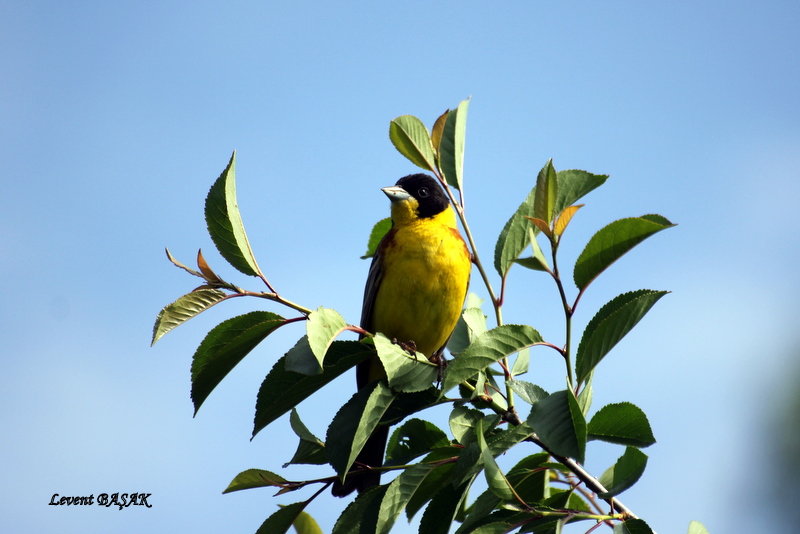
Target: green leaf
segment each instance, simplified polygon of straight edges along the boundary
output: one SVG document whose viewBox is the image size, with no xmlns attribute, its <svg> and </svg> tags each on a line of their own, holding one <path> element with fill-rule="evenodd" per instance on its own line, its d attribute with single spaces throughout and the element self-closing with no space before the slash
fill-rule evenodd
<svg viewBox="0 0 800 534">
<path fill-rule="evenodd" d="M 269 471 L 258 469 L 249 469 L 238 474 L 223 492 L 223 494 L 248 489 L 263 487 L 282 487 L 280 486 L 288 481 L 279 475 Z"/>
<path fill-rule="evenodd" d="M 704 526 L 703 524 L 697 521 L 691 521 L 689 525 L 688 534 L 709 534 L 708 530 Z"/>
<path fill-rule="evenodd" d="M 259 276 L 260 270 L 257 264 L 246 235 L 237 202 L 235 180 L 235 162 L 236 152 L 234 151 L 228 165 L 210 189 L 205 202 L 205 217 L 209 233 L 219 252 L 234 268 L 247 275 Z"/>
<path fill-rule="evenodd" d="M 466 381 L 459 384 L 459 392 L 461 397 L 472 401 L 476 407 L 483 408 L 487 408 L 486 403 L 477 398 L 486 391 L 487 370 L 479 371 L 475 378 L 468 379 L 469 385 L 473 386 L 471 393 L 465 386 L 468 385 Z"/>
<path fill-rule="evenodd" d="M 646 415 L 641 409 L 629 402 L 610 404 L 605 406 L 594 415 L 588 425 L 588 440 L 600 440 L 612 443 L 637 447 L 648 447 L 656 442 Z"/>
<path fill-rule="evenodd" d="M 327 459 L 324 449 L 324 444 L 313 434 L 308 429 L 301 420 L 297 411 L 293 408 L 290 415 L 290 420 L 291 428 L 300 439 L 298 448 L 289 463 L 283 465 L 284 468 L 291 464 L 305 464 L 322 465 L 327 463 Z"/>
<path fill-rule="evenodd" d="M 493 439 L 498 435 L 505 432 L 497 427 L 501 423 L 502 419 L 501 414 L 491 413 L 484 413 L 482 420 L 482 424 L 484 435 L 487 440 Z"/>
<path fill-rule="evenodd" d="M 557 175 L 552 163 L 551 158 L 540 171 L 537 177 L 536 192 L 534 203 L 534 217 L 545 221 L 548 225 L 552 222 L 553 218 L 558 188 Z"/>
<path fill-rule="evenodd" d="M 576 261 L 573 275 L 576 286 L 583 291 L 600 273 L 635 246 L 655 233 L 675 225 L 666 219 L 658 215 L 645 215 L 641 217 L 621 219 L 611 223 L 594 234 Z"/>
<path fill-rule="evenodd" d="M 509 380 L 505 383 L 526 402 L 532 405 L 550 395 L 542 388 L 534 384 L 520 380 Z"/>
<path fill-rule="evenodd" d="M 588 513 L 593 513 L 589 505 L 579 494 L 574 492 L 570 492 L 569 500 L 567 504 L 567 508 L 574 510 L 579 510 Z"/>
<path fill-rule="evenodd" d="M 529 370 L 530 350 L 528 349 L 524 349 L 519 352 L 517 358 L 516 358 L 512 367 L 511 374 L 513 376 L 517 376 L 525 373 Z"/>
<path fill-rule="evenodd" d="M 599 496 L 605 498 L 618 495 L 636 483 L 644 472 L 647 462 L 648 457 L 638 449 L 634 447 L 626 447 L 625 453 L 619 458 L 615 464 L 603 473 L 598 480 L 608 491 Z"/>
<path fill-rule="evenodd" d="M 470 338 L 471 341 L 475 340 L 487 331 L 487 317 L 480 308 L 472 307 L 464 310 L 463 317 L 465 322 L 469 328 Z"/>
<path fill-rule="evenodd" d="M 376 530 L 376 534 L 385 534 L 389 532 L 407 504 L 424 480 L 434 467 L 434 465 L 416 464 L 407 468 L 391 482 L 381 503 Z"/>
<path fill-rule="evenodd" d="M 547 272 L 549 268 L 546 263 L 544 263 L 536 257 L 532 256 L 533 257 L 519 258 L 512 262 L 520 265 L 525 268 L 538 271 Z"/>
<path fill-rule="evenodd" d="M 452 433 L 458 443 L 465 446 L 474 441 L 474 428 L 477 422 L 482 420 L 484 414 L 479 410 L 468 408 L 462 405 L 456 405 L 449 416 L 449 426 Z"/>
<path fill-rule="evenodd" d="M 314 442 L 323 445 L 323 444 L 305 425 L 300 418 L 296 409 L 292 408 L 290 416 L 290 425 L 292 429 L 298 437 L 304 440 Z"/>
<path fill-rule="evenodd" d="M 431 141 L 435 152 L 438 153 L 440 149 L 441 139 L 443 134 L 444 128 L 445 123 L 451 109 L 448 109 L 441 115 L 437 118 L 431 130 Z"/>
<path fill-rule="evenodd" d="M 365 259 L 372 258 L 377 250 L 378 245 L 385 235 L 388 233 L 392 226 L 391 216 L 381 220 L 375 224 L 370 234 L 367 246 L 367 250 L 361 259 Z"/>
<path fill-rule="evenodd" d="M 452 484 L 454 485 L 462 483 L 477 476 L 482 467 L 482 459 L 481 452 L 473 433 L 472 435 L 473 439 L 463 450 L 459 456 L 452 474 Z"/>
<path fill-rule="evenodd" d="M 430 422 L 415 418 L 411 419 L 400 426 L 393 432 L 388 442 L 386 454 L 386 464 L 405 464 L 417 457 L 427 453 L 436 448 L 446 447 L 450 445 L 450 441 L 444 432 Z"/>
<path fill-rule="evenodd" d="M 535 519 L 527 524 L 525 529 L 519 532 L 531 532 L 534 534 L 562 534 L 564 527 L 570 521 L 564 517 L 544 516 L 546 517 Z M 543 507 L 553 509 L 567 509 L 573 492 L 554 488 L 550 490 L 554 494 L 543 502 Z"/>
<path fill-rule="evenodd" d="M 551 495 L 543 502 L 548 506 L 552 508 L 564 508 L 569 501 L 571 490 L 566 490 L 558 488 L 551 488 Z"/>
<path fill-rule="evenodd" d="M 542 501 L 547 494 L 549 485 L 550 471 L 540 469 L 547 466 L 549 455 L 546 453 L 537 453 L 526 457 L 519 461 L 508 473 L 508 478 L 518 495 L 527 503 L 533 503 Z"/>
<path fill-rule="evenodd" d="M 463 312 L 458 322 L 447 346 L 451 353 L 455 355 L 459 354 L 468 347 L 471 342 L 487 330 L 486 321 L 486 317 L 483 312 L 479 307 L 467 307 Z"/>
<path fill-rule="evenodd" d="M 286 355 L 278 360 L 266 377 L 261 386 L 257 397 L 253 437 L 270 423 L 289 411 L 318 390 L 360 362 L 374 355 L 374 351 L 363 343 L 355 341 L 335 341 L 328 352 L 323 373 L 309 376 L 286 369 Z"/>
<path fill-rule="evenodd" d="M 322 530 L 312 516 L 303 510 L 295 520 L 293 524 L 297 533 L 298 534 L 322 534 Z"/>
<path fill-rule="evenodd" d="M 488 517 L 503 500 L 494 493 L 491 489 L 487 489 L 470 505 L 467 516 L 461 526 L 457 529 L 456 534 L 469 533 L 474 532 L 476 528 L 483 528 Z M 479 524 L 484 523 L 484 525 Z"/>
<path fill-rule="evenodd" d="M 431 171 L 435 170 L 435 158 L 432 143 L 427 129 L 419 119 L 410 115 L 403 115 L 391 121 L 389 135 L 391 141 L 398 151 L 413 163 L 423 169 Z"/>
<path fill-rule="evenodd" d="M 481 309 L 483 304 L 485 300 L 480 298 L 476 293 L 470 292 L 467 296 L 465 306 L 466 309 L 472 308 L 476 308 Z"/>
<path fill-rule="evenodd" d="M 578 383 L 583 382 L 605 356 L 644 316 L 657 301 L 668 292 L 664 291 L 639 290 L 617 296 L 602 307 L 589 322 L 584 331 L 576 355 L 576 371 Z"/>
<path fill-rule="evenodd" d="M 544 342 L 536 330 L 526 325 L 501 325 L 479 336 L 468 348 L 449 364 L 444 377 L 442 389 L 445 392 L 466 380 L 473 377 L 480 371 L 499 360 L 523 349 Z"/>
<path fill-rule="evenodd" d="M 375 532 L 381 503 L 388 486 L 385 485 L 381 486 L 376 486 L 361 494 L 347 507 L 337 520 L 332 532 L 332 534 L 358 534 L 371 532 Z"/>
<path fill-rule="evenodd" d="M 181 297 L 172 303 L 164 307 L 157 316 L 153 331 L 151 346 L 168 332 L 219 302 L 227 296 L 225 292 L 215 289 L 199 289 Z"/>
<path fill-rule="evenodd" d="M 419 532 L 427 534 L 447 534 L 450 530 L 454 521 L 466 498 L 474 477 L 464 482 L 454 489 L 452 486 L 445 486 L 435 495 L 426 509 L 420 522 Z"/>
<path fill-rule="evenodd" d="M 286 370 L 310 376 L 320 374 L 322 370 L 319 363 L 310 346 L 307 335 L 303 335 L 298 341 L 285 355 L 285 364 Z"/>
<path fill-rule="evenodd" d="M 326 439 L 326 452 L 330 463 L 342 479 L 348 472 L 358 454 L 379 423 L 383 415 L 397 395 L 382 379 L 358 391 L 337 413 L 328 428 Z"/>
<path fill-rule="evenodd" d="M 305 501 L 286 505 L 280 505 L 279 510 L 270 516 L 261 526 L 256 532 L 256 534 L 284 534 L 290 529 L 297 518 L 298 518 L 309 501 Z"/>
<path fill-rule="evenodd" d="M 558 192 L 554 210 L 558 215 L 566 208 L 593 190 L 605 183 L 609 175 L 596 175 L 580 170 L 563 170 L 557 172 Z"/>
<path fill-rule="evenodd" d="M 338 335 L 346 329 L 347 323 L 341 315 L 334 310 L 321 307 L 309 314 L 306 324 L 306 331 L 310 348 L 317 360 L 319 368 L 318 371 L 321 372 L 323 367 L 323 361 L 326 353 L 331 344 Z"/>
<path fill-rule="evenodd" d="M 447 447 L 435 449 L 420 462 L 424 464 L 429 464 L 434 467 L 425 478 L 406 505 L 406 517 L 410 521 L 419 510 L 434 497 L 436 493 L 443 489 L 447 490 L 451 490 L 453 486 L 451 476 L 456 463 L 452 462 L 438 463 L 444 460 L 448 460 L 459 456 L 463 449 L 452 445 Z"/>
<path fill-rule="evenodd" d="M 469 102 L 469 98 L 459 103 L 457 109 L 448 111 L 439 148 L 439 162 L 447 183 L 459 191 L 463 191 L 463 166 L 466 124 Z"/>
<path fill-rule="evenodd" d="M 594 372 L 589 374 L 587 382 L 581 390 L 577 398 L 579 405 L 585 418 L 587 416 L 592 404 L 593 396 L 593 389 L 592 385 Z"/>
<path fill-rule="evenodd" d="M 398 393 L 397 397 L 386 412 L 381 420 L 381 425 L 393 425 L 401 421 L 410 415 L 415 414 L 432 406 L 438 403 L 440 399 L 439 392 L 435 386 L 432 386 L 428 389 L 423 391 L 411 393 Z"/>
<path fill-rule="evenodd" d="M 480 526 L 474 530 L 470 531 L 470 534 L 505 534 L 514 530 L 514 526 L 512 523 L 495 521 L 490 523 L 484 524 Z"/>
<path fill-rule="evenodd" d="M 495 433 L 487 439 L 488 446 L 492 453 L 495 457 L 506 452 L 533 434 L 533 430 L 528 424 L 523 421 L 519 426 L 513 426 L 505 430 Z"/>
<path fill-rule="evenodd" d="M 489 367 L 478 375 L 480 377 L 482 376 L 486 378 L 486 382 L 488 382 L 488 386 L 482 384 L 475 390 L 478 392 L 485 392 L 487 388 L 491 398 L 498 406 L 499 406 L 503 409 L 507 409 L 507 400 L 504 395 L 500 390 L 499 385 L 494 375 L 502 376 L 503 371 L 496 370 Z M 479 404 L 475 404 L 476 408 Z"/>
<path fill-rule="evenodd" d="M 655 532 L 649 527 L 645 521 L 638 519 L 630 519 L 615 525 L 613 529 L 613 534 L 655 534 Z"/>
<path fill-rule="evenodd" d="M 388 378 L 389 387 L 396 391 L 412 393 L 427 390 L 437 378 L 439 371 L 437 366 L 428 361 L 426 357 L 420 353 L 413 356 L 396 344 L 392 343 L 385 335 L 379 333 L 373 339 L 377 352 Z"/>
<path fill-rule="evenodd" d="M 477 475 L 482 468 L 483 462 L 480 449 L 477 442 L 477 424 L 480 423 L 485 433 L 494 439 L 493 431 L 500 432 L 495 428 L 500 421 L 500 417 L 494 414 L 488 415 L 481 414 L 482 418 L 476 418 L 474 427 L 470 427 L 462 437 L 462 451 L 458 458 L 452 480 L 453 485 L 461 483 L 469 478 Z M 516 436 L 510 436 L 506 434 L 501 441 L 494 440 L 487 445 L 495 456 L 501 454 L 518 442 L 523 440 Z"/>
<path fill-rule="evenodd" d="M 537 470 L 547 462 L 548 453 L 537 453 L 522 459 L 508 473 L 508 479 L 517 494 L 527 503 L 537 503 L 543 500 L 547 490 L 548 470 Z M 474 528 L 486 519 L 503 500 L 487 488 L 475 501 L 470 507 L 469 514 L 456 532 L 456 534 L 467 532 L 473 532 Z"/>
<path fill-rule="evenodd" d="M 458 320 L 449 340 L 447 344 L 447 348 L 451 354 L 455 355 L 459 354 L 470 345 L 470 331 L 463 317 L 463 312 Z"/>
<path fill-rule="evenodd" d="M 535 534 L 561 534 L 568 518 L 547 516 L 527 521 L 527 525 L 519 532 L 532 532 Z M 541 506 L 546 509 L 572 509 L 571 504 L 576 503 L 580 509 L 584 508 L 584 503 L 580 499 L 576 499 L 572 491 L 566 491 L 561 489 L 551 488 L 551 496 L 543 501 Z"/>
<path fill-rule="evenodd" d="M 487 446 L 483 433 L 482 421 L 478 421 L 475 432 L 477 437 L 477 442 L 480 449 L 484 467 L 484 472 L 487 483 L 492 492 L 500 498 L 507 501 L 514 499 L 514 493 L 509 482 L 498 466 L 491 451 Z"/>
<path fill-rule="evenodd" d="M 558 455 L 572 458 L 583 464 L 587 436 L 586 423 L 576 399 L 570 390 L 563 390 L 551 394 L 533 405 L 532 409 L 527 421 L 550 451 Z"/>
<path fill-rule="evenodd" d="M 462 446 L 466 446 L 475 441 L 475 425 L 484 418 L 484 413 L 479 410 L 459 404 L 454 406 L 449 416 L 449 427 L 456 441 Z"/>
<path fill-rule="evenodd" d="M 318 443 L 304 440 L 301 439 L 295 452 L 291 460 L 281 466 L 285 468 L 291 465 L 307 464 L 314 465 L 323 465 L 328 463 L 324 446 Z"/>
<path fill-rule="evenodd" d="M 192 389 L 191 394 L 196 414 L 203 402 L 224 377 L 254 348 L 270 334 L 285 323 L 285 319 L 273 313 L 261 311 L 254 311 L 225 321 L 212 329 L 203 340 L 193 356 L 192 370 Z"/>
<path fill-rule="evenodd" d="M 533 225 L 528 228 L 529 239 L 532 249 L 532 259 L 538 262 L 540 270 L 547 272 L 550 272 L 550 268 L 542 250 L 539 245 L 536 233 L 535 225 Z"/>
<path fill-rule="evenodd" d="M 528 230 L 533 226 L 528 217 L 534 217 L 534 203 L 536 192 L 535 186 L 525 200 L 504 226 L 498 238 L 495 248 L 494 266 L 501 277 L 505 277 L 514 262 L 530 243 Z"/>
</svg>

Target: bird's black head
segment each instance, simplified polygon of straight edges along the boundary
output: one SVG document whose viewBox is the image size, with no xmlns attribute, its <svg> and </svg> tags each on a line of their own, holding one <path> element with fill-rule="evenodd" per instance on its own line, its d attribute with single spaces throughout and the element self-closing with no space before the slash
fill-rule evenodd
<svg viewBox="0 0 800 534">
<path fill-rule="evenodd" d="M 417 215 L 421 218 L 433 217 L 444 211 L 449 205 L 448 199 L 436 180 L 432 177 L 425 174 L 419 173 L 406 176 L 400 179 L 395 185 L 401 187 L 418 202 L 419 206 L 417 210 Z"/>
</svg>

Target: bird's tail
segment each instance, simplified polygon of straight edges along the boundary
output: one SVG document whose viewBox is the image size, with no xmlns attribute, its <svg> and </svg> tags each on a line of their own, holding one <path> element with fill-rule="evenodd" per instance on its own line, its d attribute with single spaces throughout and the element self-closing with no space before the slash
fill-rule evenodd
<svg viewBox="0 0 800 534">
<path fill-rule="evenodd" d="M 383 465 L 383 458 L 388 436 L 389 426 L 378 426 L 367 441 L 356 459 L 356 463 L 366 465 L 373 467 L 379 467 Z M 381 471 L 377 470 L 373 470 L 357 474 L 349 473 L 344 482 L 338 480 L 333 483 L 332 492 L 333 496 L 342 497 L 347 496 L 355 490 L 360 494 L 372 487 L 380 484 Z"/>
</svg>

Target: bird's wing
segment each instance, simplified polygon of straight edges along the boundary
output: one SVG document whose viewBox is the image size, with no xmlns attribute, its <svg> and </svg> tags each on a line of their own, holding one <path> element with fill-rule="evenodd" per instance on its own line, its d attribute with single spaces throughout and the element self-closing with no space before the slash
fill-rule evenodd
<svg viewBox="0 0 800 534">
<path fill-rule="evenodd" d="M 360 325 L 364 329 L 372 334 L 372 318 L 375 300 L 383 277 L 382 262 L 382 251 L 387 243 L 391 240 L 396 230 L 392 229 L 383 238 L 376 249 L 369 271 L 365 287 Z M 369 381 L 369 369 L 375 362 L 366 361 L 359 365 L 357 369 L 357 384 L 359 388 L 364 387 Z"/>
</svg>

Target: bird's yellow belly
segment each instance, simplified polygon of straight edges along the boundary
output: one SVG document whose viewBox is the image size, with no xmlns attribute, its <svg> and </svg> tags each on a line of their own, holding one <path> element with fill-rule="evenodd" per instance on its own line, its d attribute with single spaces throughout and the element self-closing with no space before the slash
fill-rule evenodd
<svg viewBox="0 0 800 534">
<path fill-rule="evenodd" d="M 421 247 L 395 255 L 392 262 L 384 265 L 383 277 L 376 297 L 372 320 L 373 331 L 381 333 L 400 342 L 414 342 L 417 351 L 429 356 L 444 345 L 451 333 L 460 315 L 466 294 L 471 264 L 462 241 L 447 233 L 436 246 Z M 442 247 L 450 252 L 445 254 Z"/>
</svg>

